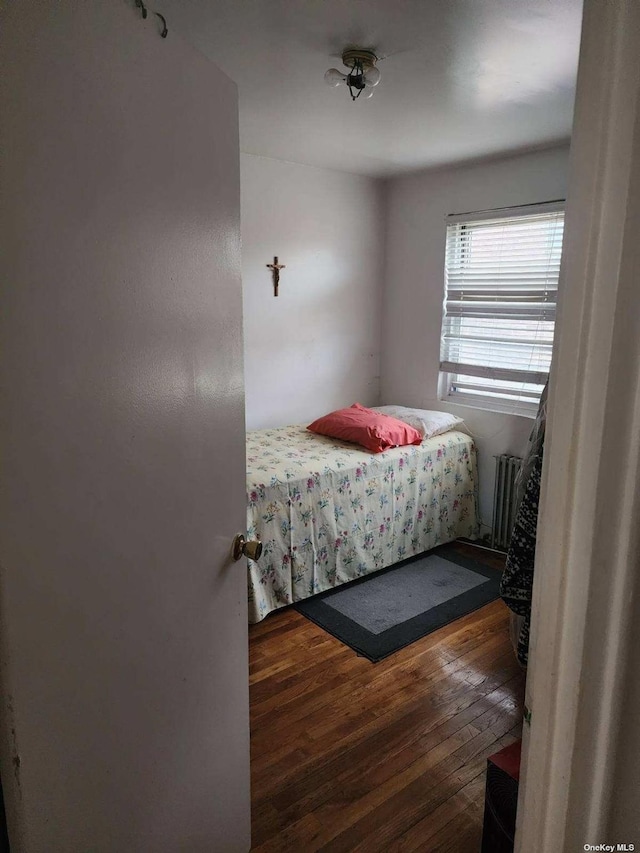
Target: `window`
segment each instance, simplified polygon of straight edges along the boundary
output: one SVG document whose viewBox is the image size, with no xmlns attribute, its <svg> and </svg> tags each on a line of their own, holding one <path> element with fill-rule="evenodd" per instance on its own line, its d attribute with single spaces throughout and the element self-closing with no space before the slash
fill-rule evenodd
<svg viewBox="0 0 640 853">
<path fill-rule="evenodd" d="M 563 203 L 559 202 L 492 212 L 447 217 L 445 277 L 445 299 L 441 343 L 441 399 L 492 410 L 534 415 L 550 368 L 554 333 L 557 291 L 564 223 Z"/>
</svg>

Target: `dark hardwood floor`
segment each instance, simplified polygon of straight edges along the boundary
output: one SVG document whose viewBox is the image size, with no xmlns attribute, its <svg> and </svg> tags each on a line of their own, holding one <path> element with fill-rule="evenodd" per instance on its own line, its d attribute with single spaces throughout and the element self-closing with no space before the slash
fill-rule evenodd
<svg viewBox="0 0 640 853">
<path fill-rule="evenodd" d="M 498 600 L 420 640 L 379 663 L 371 664 L 290 608 L 276 613 L 250 628 L 250 665 L 253 851 L 361 853 L 422 851 L 426 853 L 474 853 L 480 849 L 486 757 L 520 737 L 524 675 L 517 663 L 508 637 L 508 609 Z M 502 559 L 461 544 L 460 550 L 500 567 Z"/>
</svg>

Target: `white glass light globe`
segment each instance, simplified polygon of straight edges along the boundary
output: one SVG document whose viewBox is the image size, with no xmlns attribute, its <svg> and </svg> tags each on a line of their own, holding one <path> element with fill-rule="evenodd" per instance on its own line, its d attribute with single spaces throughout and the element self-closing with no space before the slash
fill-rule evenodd
<svg viewBox="0 0 640 853">
<path fill-rule="evenodd" d="M 338 69 L 332 68 L 325 73 L 324 78 L 326 84 L 331 87 L 336 87 L 340 85 L 346 78 Z"/>
<path fill-rule="evenodd" d="M 366 87 L 375 87 L 380 81 L 381 75 L 379 69 L 372 67 L 368 69 L 364 77 L 364 82 Z"/>
<path fill-rule="evenodd" d="M 369 99 L 374 95 L 374 91 L 372 87 L 368 87 L 363 90 L 362 91 L 361 95 L 359 95 L 360 98 Z"/>
</svg>

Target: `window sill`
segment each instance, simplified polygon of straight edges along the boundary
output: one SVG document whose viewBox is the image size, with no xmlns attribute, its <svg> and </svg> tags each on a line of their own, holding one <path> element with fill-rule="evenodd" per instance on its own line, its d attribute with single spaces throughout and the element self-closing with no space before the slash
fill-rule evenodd
<svg viewBox="0 0 640 853">
<path fill-rule="evenodd" d="M 446 403 L 466 408 L 472 408 L 494 413 L 523 417 L 533 420 L 536 418 L 539 404 L 537 402 L 533 403 L 510 401 L 503 401 L 485 397 L 473 397 L 470 395 L 465 395 L 461 400 L 461 395 L 457 394 L 447 394 L 443 395 L 439 395 L 438 399 Z"/>
</svg>

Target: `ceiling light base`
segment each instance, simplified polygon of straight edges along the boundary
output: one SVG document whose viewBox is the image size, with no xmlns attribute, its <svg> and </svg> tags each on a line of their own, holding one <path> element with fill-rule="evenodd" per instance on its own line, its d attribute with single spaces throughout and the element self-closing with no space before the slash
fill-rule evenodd
<svg viewBox="0 0 640 853">
<path fill-rule="evenodd" d="M 352 69 L 357 62 L 361 63 L 365 68 L 370 67 L 374 67 L 378 58 L 374 51 L 368 49 L 356 48 L 347 48 L 342 55 L 342 61 L 344 65 Z"/>
</svg>

